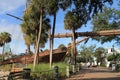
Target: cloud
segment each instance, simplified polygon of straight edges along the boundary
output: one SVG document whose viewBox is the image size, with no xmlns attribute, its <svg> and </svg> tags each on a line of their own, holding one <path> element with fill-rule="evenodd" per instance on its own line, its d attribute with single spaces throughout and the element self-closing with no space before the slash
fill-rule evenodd
<svg viewBox="0 0 120 80">
<path fill-rule="evenodd" d="M 1 19 L 0 22 L 0 33 L 3 32 L 7 32 L 11 34 L 12 40 L 10 43 L 10 47 L 11 47 L 13 53 L 20 53 L 25 52 L 26 47 L 25 46 L 22 32 L 19 24 L 16 24 L 10 23 L 5 19 Z M 2 51 L 2 47 L 0 47 L 0 54 Z"/>
<path fill-rule="evenodd" d="M 7 32 L 11 34 L 13 40 L 23 40 L 23 38 L 21 30 L 20 25 L 16 24 L 12 24 L 8 22 L 4 19 L 3 19 L 1 20 L 0 21 L 0 33 L 3 32 Z"/>
<path fill-rule="evenodd" d="M 13 11 L 20 7 L 20 6 L 25 5 L 26 1 L 27 0 L 0 0 L 0 14 L 10 11 Z"/>
</svg>

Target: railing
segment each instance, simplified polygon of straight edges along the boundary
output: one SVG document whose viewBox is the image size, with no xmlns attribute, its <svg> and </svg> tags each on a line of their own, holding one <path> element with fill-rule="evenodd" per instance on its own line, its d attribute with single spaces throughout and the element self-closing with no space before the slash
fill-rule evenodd
<svg viewBox="0 0 120 80">
<path fill-rule="evenodd" d="M 10 74 L 5 76 L 0 77 L 0 80 L 15 80 L 22 79 L 26 79 L 30 80 L 30 69 L 25 68 L 21 71 L 13 72 L 8 73 Z"/>
<path fill-rule="evenodd" d="M 16 80 L 20 79 L 31 80 L 61 80 L 66 77 L 70 77 L 71 73 L 70 75 L 70 71 L 71 71 L 69 66 L 68 66 L 65 68 L 60 68 L 57 66 L 55 66 L 53 70 L 44 71 L 38 72 L 31 72 L 31 70 L 27 68 L 23 69 L 23 71 L 13 72 L 12 72 L 7 76 L 0 77 L 0 80 Z M 79 65 L 77 66 L 72 66 L 72 73 L 74 73 L 80 70 L 79 69 L 80 66 Z"/>
</svg>

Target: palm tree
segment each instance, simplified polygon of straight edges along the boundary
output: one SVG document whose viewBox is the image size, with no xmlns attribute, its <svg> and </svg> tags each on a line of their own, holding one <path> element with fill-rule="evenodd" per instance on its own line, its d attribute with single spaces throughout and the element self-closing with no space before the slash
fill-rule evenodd
<svg viewBox="0 0 120 80">
<path fill-rule="evenodd" d="M 1 34 L 0 32 L 0 46 L 3 46 L 2 54 L 3 56 L 3 61 L 4 59 L 4 50 L 5 44 L 11 42 L 11 35 L 10 34 L 6 32 L 2 32 Z"/>
<path fill-rule="evenodd" d="M 108 2 L 111 4 L 112 4 L 112 0 L 111 1 L 107 0 L 106 1 L 104 0 L 98 0 L 100 1 L 92 0 L 84 0 L 86 1 L 80 0 L 71 0 L 71 1 L 71 2 L 74 6 L 71 10 L 72 11 L 68 11 L 66 15 L 65 14 L 64 25 L 65 29 L 72 30 L 72 34 L 73 46 L 74 60 L 74 64 L 76 64 L 76 53 L 75 49 L 76 51 L 75 46 L 75 38 L 78 36 L 75 36 L 75 30 L 77 30 L 77 29 L 82 27 L 82 25 L 86 24 L 88 20 L 89 20 L 97 13 L 101 10 L 102 12 L 103 7 L 105 4 L 103 3 Z M 70 0 L 68 0 L 69 2 Z"/>
<path fill-rule="evenodd" d="M 74 55 L 74 60 L 73 64 L 76 64 L 76 56 L 75 58 L 76 54 L 75 43 L 75 30 L 81 27 L 81 24 L 80 19 L 78 15 L 71 11 L 69 11 L 65 16 L 64 24 L 64 28 L 70 30 L 72 30 L 72 38 L 73 42 L 72 43 L 72 47 Z M 77 22 L 77 23 L 76 24 L 76 22 Z"/>
<path fill-rule="evenodd" d="M 52 37 L 50 39 L 50 69 L 52 65 L 52 55 L 53 51 L 54 39 L 55 28 L 56 20 L 56 15 L 59 9 L 60 8 L 64 10 L 65 10 L 71 5 L 70 1 L 71 3 L 71 0 L 66 1 L 60 0 L 49 0 L 47 3 L 46 9 L 47 9 L 48 14 L 53 16 L 54 17 L 53 22 L 52 33 Z M 66 4 L 68 5 L 65 5 Z"/>
<path fill-rule="evenodd" d="M 34 35 L 34 41 L 35 49 L 34 53 L 35 53 L 34 63 L 34 67 L 35 69 L 35 65 L 37 61 L 37 56 L 39 52 L 39 47 L 43 47 L 43 46 L 47 40 L 48 34 L 47 32 L 50 27 L 49 22 L 51 21 L 47 18 L 46 17 L 45 8 L 46 4 L 46 0 L 31 0 L 29 7 L 28 6 L 25 12 L 24 20 L 24 24 L 22 24 L 22 29 L 24 33 L 30 36 L 31 34 Z M 25 26 L 27 27 L 24 27 Z"/>
<path fill-rule="evenodd" d="M 47 3 L 46 9 L 48 14 L 53 16 L 54 17 L 53 22 L 52 33 L 52 37 L 50 39 L 50 69 L 52 65 L 52 55 L 53 51 L 54 39 L 55 28 L 56 20 L 56 15 L 59 9 L 59 0 L 49 0 Z"/>
</svg>

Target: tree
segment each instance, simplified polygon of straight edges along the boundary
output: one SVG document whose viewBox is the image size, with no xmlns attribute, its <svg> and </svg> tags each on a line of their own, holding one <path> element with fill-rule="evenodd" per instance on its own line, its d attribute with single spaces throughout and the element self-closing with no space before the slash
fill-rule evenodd
<svg viewBox="0 0 120 80">
<path fill-rule="evenodd" d="M 71 4 L 71 0 L 66 0 L 68 1 L 64 0 L 49 0 L 47 3 L 46 9 L 48 14 L 53 16 L 54 17 L 53 22 L 52 33 L 52 37 L 50 39 L 50 44 L 51 42 L 50 47 L 50 68 L 52 65 L 52 55 L 53 51 L 51 50 L 53 50 L 54 40 L 55 26 L 56 22 L 56 16 L 59 9 L 60 8 L 64 10 L 66 10 Z"/>
<path fill-rule="evenodd" d="M 59 9 L 59 0 L 49 0 L 47 4 L 46 9 L 48 14 L 53 16 L 54 17 L 53 22 L 52 33 L 52 37 L 50 39 L 50 45 L 51 43 L 50 48 L 50 69 L 52 66 L 52 55 L 53 51 L 54 39 L 55 28 L 56 22 L 56 15 Z"/>
<path fill-rule="evenodd" d="M 4 50 L 5 44 L 11 42 L 11 34 L 10 34 L 6 32 L 2 32 L 1 34 L 0 32 L 0 46 L 3 46 L 2 54 L 3 56 L 3 61 L 4 59 Z"/>
<path fill-rule="evenodd" d="M 97 59 L 97 66 L 99 62 L 100 62 L 102 66 L 104 59 L 105 55 L 104 57 L 105 53 L 105 49 L 102 47 L 98 47 L 95 51 L 95 55 L 94 55 Z"/>
<path fill-rule="evenodd" d="M 94 26 L 93 27 L 93 31 L 107 30 L 111 30 L 114 29 L 112 30 L 119 29 L 120 29 L 120 11 L 118 10 L 113 9 L 105 7 L 104 6 L 103 12 L 96 15 L 94 17 L 92 21 L 92 23 Z M 92 38 L 94 39 L 101 42 L 102 44 L 106 42 L 112 42 L 110 41 L 114 40 L 118 43 L 120 43 L 119 38 L 120 40 L 120 37 L 117 35 L 112 35 L 110 36 L 102 36 Z"/>
<path fill-rule="evenodd" d="M 118 52 L 117 54 L 113 56 L 113 54 L 109 55 L 107 58 L 108 61 L 115 61 L 113 60 L 118 61 L 120 61 L 120 54 Z"/>
<path fill-rule="evenodd" d="M 22 28 L 23 28 L 23 33 L 25 29 L 25 34 L 32 35 L 34 35 L 34 40 L 35 50 L 34 54 L 35 52 L 34 65 L 34 69 L 35 67 L 36 62 L 37 60 L 37 56 L 39 52 L 38 49 L 39 51 L 39 47 L 43 47 L 45 43 L 47 40 L 48 34 L 47 32 L 50 27 L 49 22 L 51 21 L 47 18 L 46 17 L 45 9 L 46 5 L 46 2 L 48 1 L 44 0 L 32 0 L 29 6 L 26 10 L 24 16 L 25 14 L 24 18 L 24 22 L 25 21 Z M 25 26 L 27 27 L 24 27 Z"/>
<path fill-rule="evenodd" d="M 83 60 L 84 62 L 84 59 L 86 63 L 89 62 L 90 62 L 90 66 L 92 64 L 93 58 L 95 51 L 95 47 L 97 46 L 93 45 L 92 45 L 88 47 L 87 47 L 83 45 L 83 46 L 80 47 L 80 53 L 81 57 Z"/>
<path fill-rule="evenodd" d="M 65 45 L 63 44 L 61 44 L 57 47 L 60 48 L 65 47 Z"/>
<path fill-rule="evenodd" d="M 77 30 L 77 29 L 82 27 L 82 25 L 86 24 L 88 20 L 90 20 L 92 17 L 94 15 L 100 11 L 100 10 L 102 11 L 103 6 L 105 2 L 108 2 L 112 4 L 112 0 L 98 0 L 100 1 L 96 0 L 84 0 L 86 1 L 80 0 L 72 0 L 72 2 L 70 2 L 74 5 L 73 9 L 70 10 L 72 11 L 68 11 L 65 16 L 64 23 L 64 25 L 65 29 L 72 30 L 72 37 L 73 43 L 72 42 L 73 46 L 72 50 L 73 48 L 74 60 L 74 64 L 76 64 L 76 53 L 75 49 L 76 51 L 75 46 L 75 40 L 77 36 L 75 36 L 75 30 Z"/>
<path fill-rule="evenodd" d="M 24 35 L 25 45 L 26 43 L 27 47 L 26 53 L 28 54 L 32 54 L 31 53 L 30 45 L 32 44 L 34 39 L 32 39 L 32 36 L 28 35 Z"/>
</svg>

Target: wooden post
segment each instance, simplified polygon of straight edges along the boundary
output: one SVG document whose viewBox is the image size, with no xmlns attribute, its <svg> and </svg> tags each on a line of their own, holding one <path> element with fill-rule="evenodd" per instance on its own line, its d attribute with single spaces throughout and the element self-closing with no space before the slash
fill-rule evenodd
<svg viewBox="0 0 120 80">
<path fill-rule="evenodd" d="M 66 66 L 66 76 L 69 77 L 70 77 L 70 72 L 69 74 L 70 71 L 69 66 Z"/>
<path fill-rule="evenodd" d="M 30 80 L 30 75 L 31 69 L 27 68 L 24 68 L 23 71 L 23 80 Z"/>
<path fill-rule="evenodd" d="M 59 80 L 58 73 L 59 75 L 59 70 L 58 72 L 59 68 L 60 67 L 56 66 L 54 68 L 54 80 Z"/>
<path fill-rule="evenodd" d="M 73 56 L 73 64 L 76 65 L 76 43 L 75 32 L 75 28 L 73 26 L 72 33 L 72 44 Z"/>
<path fill-rule="evenodd" d="M 80 68 L 80 64 L 78 62 L 77 66 L 77 70 L 79 73 Z"/>
<path fill-rule="evenodd" d="M 75 65 L 72 65 L 72 72 L 75 73 L 76 72 L 76 68 Z"/>
</svg>

